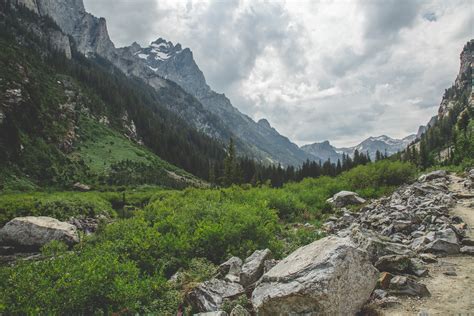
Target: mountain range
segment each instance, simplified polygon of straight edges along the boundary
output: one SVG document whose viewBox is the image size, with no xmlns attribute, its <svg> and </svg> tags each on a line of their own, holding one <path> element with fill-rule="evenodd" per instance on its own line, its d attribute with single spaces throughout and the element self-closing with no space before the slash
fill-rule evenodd
<svg viewBox="0 0 474 316">
<path fill-rule="evenodd" d="M 239 111 L 224 94 L 217 93 L 209 87 L 202 72 L 194 61 L 192 51 L 188 48 L 182 48 L 180 44 L 174 45 L 170 42 L 160 38 L 144 48 L 135 43 L 127 47 L 115 48 L 108 34 L 105 19 L 96 17 L 86 12 L 82 0 L 65 0 L 61 1 L 51 0 L 17 0 L 39 14 L 51 17 L 65 33 L 72 37 L 77 44 L 77 49 L 87 56 L 96 54 L 106 59 L 129 76 L 140 78 L 153 87 L 163 95 L 161 102 L 200 131 L 226 144 L 233 137 L 241 155 L 248 156 L 264 163 L 280 163 L 284 165 L 299 165 L 307 159 L 313 158 L 288 139 L 280 134 L 265 120 L 256 122 Z M 184 90 L 178 92 L 172 87 L 176 84 Z"/>
<path fill-rule="evenodd" d="M 377 137 L 370 137 L 358 144 L 352 147 L 337 148 L 331 145 L 329 141 L 326 141 L 319 143 L 308 144 L 301 147 L 306 152 L 316 157 L 320 157 L 324 161 L 329 159 L 335 163 L 338 159 L 342 159 L 342 155 L 345 154 L 352 157 L 356 150 L 362 153 L 369 153 L 371 160 L 375 159 L 377 150 L 378 151 L 383 154 L 387 154 L 389 156 L 398 152 L 404 149 L 416 139 L 417 135 L 410 135 L 402 139 L 394 139 L 384 135 Z"/>
<path fill-rule="evenodd" d="M 352 156 L 357 148 L 358 152 L 368 153 L 373 159 L 377 151 L 390 155 L 402 150 L 408 145 L 420 137 L 434 123 L 434 119 L 425 127 L 420 127 L 417 135 L 411 135 L 401 139 L 394 139 L 384 135 L 377 137 L 370 137 L 353 147 L 337 148 L 331 145 L 329 141 L 310 144 L 299 147 L 277 131 L 265 118 L 257 122 L 239 111 L 224 94 L 217 93 L 209 86 L 203 73 L 195 61 L 192 50 L 160 37 L 145 48 L 135 42 L 129 46 L 116 48 L 109 36 L 105 19 L 96 17 L 86 11 L 82 0 L 14 0 L 15 4 L 25 6 L 39 16 L 51 18 L 59 27 L 61 31 L 50 32 L 48 36 L 50 44 L 55 49 L 62 52 L 70 59 L 75 50 L 92 60 L 104 60 L 103 64 L 112 73 L 119 71 L 133 80 L 137 79 L 157 91 L 154 95 L 158 103 L 195 130 L 211 138 L 223 147 L 233 138 L 240 156 L 246 156 L 264 164 L 280 164 L 284 166 L 299 166 L 307 160 L 324 161 L 329 159 L 335 163 L 344 154 Z M 142 136 L 143 132 L 138 128 L 137 137 L 131 140 L 149 146 L 151 140 Z M 129 111 L 122 114 L 127 118 L 128 125 L 133 127 L 137 120 Z M 105 115 L 102 119 L 106 121 L 113 119 Z M 189 167 L 191 162 L 181 164 Z"/>
</svg>

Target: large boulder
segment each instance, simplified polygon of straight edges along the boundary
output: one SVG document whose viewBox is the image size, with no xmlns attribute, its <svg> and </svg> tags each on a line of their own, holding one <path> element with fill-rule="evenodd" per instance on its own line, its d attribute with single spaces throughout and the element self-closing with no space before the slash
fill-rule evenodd
<svg viewBox="0 0 474 316">
<path fill-rule="evenodd" d="M 436 170 L 438 171 L 429 172 L 431 173 L 421 175 L 418 180 L 421 182 L 430 181 L 436 179 L 442 178 L 446 178 L 447 176 L 447 172 L 444 170 Z"/>
<path fill-rule="evenodd" d="M 331 198 L 326 201 L 331 204 L 332 204 L 337 207 L 342 207 L 350 205 L 358 205 L 362 204 L 366 202 L 366 200 L 360 197 L 357 193 L 349 191 L 340 191 L 340 192 L 336 194 Z"/>
<path fill-rule="evenodd" d="M 212 279 L 200 284 L 189 292 L 186 297 L 187 302 L 196 310 L 200 312 L 207 312 L 218 311 L 223 303 L 224 299 L 233 299 L 243 294 L 245 289 L 240 284 L 218 279 Z"/>
<path fill-rule="evenodd" d="M 256 282 L 264 273 L 265 261 L 272 258 L 272 253 L 268 248 L 263 250 L 256 250 L 252 255 L 247 258 L 242 266 L 240 277 L 240 283 L 245 287 L 246 287 Z"/>
<path fill-rule="evenodd" d="M 371 263 L 366 253 L 355 246 L 349 239 L 330 236 L 300 248 L 281 261 L 262 277 L 252 294 L 252 303 L 258 315 L 296 315 L 300 314 L 311 315 L 353 315 L 358 312 L 369 297 L 377 282 L 378 272 Z"/>
<path fill-rule="evenodd" d="M 65 243 L 68 245 L 72 245 L 79 242 L 79 238 L 76 227 L 74 225 L 49 217 L 40 216 L 40 217 L 29 216 L 25 217 L 17 217 L 7 223 L 0 231 L 0 242 L 1 244 L 14 246 L 21 249 L 38 249 L 44 245 L 54 240 L 60 241 Z"/>
</svg>

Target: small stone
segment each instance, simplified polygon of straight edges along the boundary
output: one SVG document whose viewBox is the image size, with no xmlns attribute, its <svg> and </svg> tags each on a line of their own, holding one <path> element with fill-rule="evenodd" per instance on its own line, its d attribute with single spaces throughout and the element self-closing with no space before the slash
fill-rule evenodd
<svg viewBox="0 0 474 316">
<path fill-rule="evenodd" d="M 422 253 L 424 254 L 420 254 L 419 256 L 424 262 L 429 263 L 433 263 L 437 262 L 436 256 L 432 255 L 434 254 L 426 253 Z"/>
<path fill-rule="evenodd" d="M 378 282 L 377 280 L 378 287 L 380 287 L 382 289 L 386 289 L 388 288 L 390 284 L 390 280 L 392 279 L 393 275 L 387 272 L 382 272 L 379 277 Z"/>
<path fill-rule="evenodd" d="M 474 246 L 463 246 L 460 250 L 461 253 L 467 255 L 474 255 Z"/>
<path fill-rule="evenodd" d="M 463 238 L 461 244 L 464 246 L 474 246 L 474 240 L 469 238 Z"/>
<path fill-rule="evenodd" d="M 425 285 L 417 282 L 412 277 L 402 276 L 394 276 L 390 281 L 389 292 L 396 295 L 403 295 L 423 297 L 426 296 L 430 296 L 430 293 Z"/>
<path fill-rule="evenodd" d="M 387 292 L 381 289 L 375 289 L 373 293 L 374 297 L 377 299 L 382 299 L 386 297 L 388 295 Z"/>
<path fill-rule="evenodd" d="M 246 287 L 254 283 L 263 275 L 264 271 L 264 265 L 265 261 L 272 258 L 272 253 L 268 248 L 263 250 L 256 250 L 251 256 L 247 258 L 242 266 L 240 277 L 240 281 L 243 286 Z"/>
<path fill-rule="evenodd" d="M 379 258 L 375 264 L 375 267 L 380 271 L 394 273 L 408 273 L 413 270 L 413 264 L 408 256 L 400 255 L 387 255 Z"/>
</svg>

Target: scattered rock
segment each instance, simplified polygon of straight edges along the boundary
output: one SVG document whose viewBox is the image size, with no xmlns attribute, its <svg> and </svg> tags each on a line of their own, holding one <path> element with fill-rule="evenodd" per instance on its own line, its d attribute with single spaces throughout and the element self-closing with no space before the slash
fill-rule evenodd
<svg viewBox="0 0 474 316">
<path fill-rule="evenodd" d="M 432 180 L 441 178 L 446 179 L 447 175 L 447 172 L 444 170 L 436 170 L 438 171 L 429 172 L 431 173 L 421 175 L 418 180 L 418 181 L 423 182 L 430 181 Z"/>
<path fill-rule="evenodd" d="M 457 276 L 457 274 L 455 268 L 451 266 L 447 266 L 449 267 L 446 267 L 445 271 L 443 271 L 443 274 L 449 276 Z"/>
<path fill-rule="evenodd" d="M 474 255 L 474 246 L 465 246 L 460 249 L 460 251 L 461 253 L 467 255 Z"/>
<path fill-rule="evenodd" d="M 437 261 L 436 256 L 432 255 L 434 254 L 426 253 L 424 253 L 419 255 L 419 257 L 426 263 L 436 263 Z"/>
<path fill-rule="evenodd" d="M 0 244 L 14 247 L 20 250 L 37 250 L 44 245 L 54 240 L 57 240 L 65 243 L 70 246 L 79 242 L 79 239 L 76 227 L 68 223 L 49 217 L 40 216 L 40 217 L 29 216 L 25 217 L 17 217 L 7 223 L 0 231 Z"/>
<path fill-rule="evenodd" d="M 379 258 L 375 264 L 375 267 L 380 271 L 394 273 L 412 273 L 414 269 L 413 263 L 408 256 L 402 255 L 386 255 L 388 256 L 383 256 Z"/>
<path fill-rule="evenodd" d="M 430 296 L 430 293 L 425 285 L 419 283 L 411 277 L 403 276 L 396 276 L 391 279 L 389 287 L 389 294 L 415 296 L 419 297 Z"/>
<path fill-rule="evenodd" d="M 378 287 L 382 289 L 388 289 L 390 284 L 390 280 L 392 279 L 393 275 L 388 272 L 382 272 L 379 277 L 379 278 L 377 282 Z"/>
<path fill-rule="evenodd" d="M 245 287 L 246 287 L 254 283 L 261 277 L 264 272 L 264 265 L 265 261 L 271 259 L 272 255 L 271 251 L 268 248 L 263 250 L 256 250 L 252 255 L 247 258 L 242 266 L 240 277 L 240 283 Z"/>
<path fill-rule="evenodd" d="M 441 230 L 433 232 L 427 237 L 432 240 L 432 241 L 423 247 L 423 251 L 426 252 L 448 254 L 455 254 L 460 252 L 460 248 L 457 236 L 453 229 L 449 228 L 447 229 Z"/>
<path fill-rule="evenodd" d="M 237 284 L 240 280 L 240 274 L 242 265 L 242 261 L 240 258 L 236 257 L 231 257 L 230 259 L 220 265 L 218 269 L 218 277 L 220 277 L 232 282 L 237 282 Z"/>
<path fill-rule="evenodd" d="M 77 182 L 73 184 L 73 189 L 78 190 L 76 191 L 86 192 L 91 190 L 91 187 L 89 185 L 83 184 L 79 182 Z"/>
<path fill-rule="evenodd" d="M 412 256 L 413 252 L 406 246 L 402 244 L 386 241 L 384 237 L 379 235 L 375 232 L 361 229 L 356 227 L 351 234 L 352 239 L 356 242 L 356 244 L 368 253 L 371 260 L 374 264 L 380 257 L 388 255 L 405 255 Z"/>
<path fill-rule="evenodd" d="M 474 246 L 474 240 L 469 238 L 463 238 L 461 244 L 464 246 Z"/>
<path fill-rule="evenodd" d="M 350 205 L 358 205 L 363 204 L 367 201 L 366 200 L 360 197 L 357 193 L 349 191 L 341 191 L 333 196 L 333 197 L 327 200 L 328 203 L 332 204 L 337 207 L 342 207 Z"/>
<path fill-rule="evenodd" d="M 263 276 L 257 284 L 252 296 L 252 302 L 257 313 L 262 315 L 305 314 L 343 315 L 356 314 L 367 300 L 376 284 L 378 272 L 370 262 L 367 253 L 359 249 L 347 238 L 341 238 L 332 236 L 321 239 L 298 249 L 280 262 Z"/>
<path fill-rule="evenodd" d="M 224 299 L 232 299 L 237 297 L 244 293 L 244 288 L 240 284 L 217 279 L 213 279 L 200 284 L 189 292 L 186 297 L 186 301 L 196 310 L 202 312 L 218 311 L 222 304 Z"/>
</svg>

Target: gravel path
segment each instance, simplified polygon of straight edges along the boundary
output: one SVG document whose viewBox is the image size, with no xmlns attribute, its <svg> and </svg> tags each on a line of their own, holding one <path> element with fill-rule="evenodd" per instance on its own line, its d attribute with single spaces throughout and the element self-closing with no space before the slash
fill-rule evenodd
<svg viewBox="0 0 474 316">
<path fill-rule="evenodd" d="M 431 293 L 431 297 L 419 299 L 413 298 L 404 298 L 400 300 L 400 304 L 378 311 L 383 315 L 474 315 L 474 256 L 468 256 L 457 255 L 437 259 L 439 262 L 428 265 L 429 272 L 429 276 L 420 280 L 420 282 L 425 284 Z M 452 214 L 460 216 L 469 227 L 468 234 L 471 239 L 474 239 L 474 198 L 470 197 L 474 192 L 470 192 L 462 186 L 463 179 L 452 175 L 450 177 L 450 190 L 456 194 L 464 195 L 464 198 L 458 200 L 455 206 L 451 211 Z"/>
</svg>

